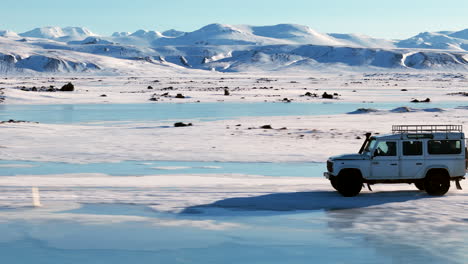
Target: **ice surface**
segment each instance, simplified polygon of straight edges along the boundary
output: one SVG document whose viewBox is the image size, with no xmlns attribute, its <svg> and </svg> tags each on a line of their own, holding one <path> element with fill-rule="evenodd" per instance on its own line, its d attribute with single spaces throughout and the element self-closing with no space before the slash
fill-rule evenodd
<svg viewBox="0 0 468 264">
<path fill-rule="evenodd" d="M 353 255 L 352 263 L 373 262 L 377 260 L 382 263 L 400 263 L 410 259 L 412 263 L 463 263 L 466 258 L 467 220 L 465 191 L 452 190 L 444 197 L 431 197 L 418 191 L 411 185 L 374 186 L 374 192 L 364 191 L 359 197 L 344 198 L 332 190 L 326 179 L 288 178 L 225 175 L 218 177 L 203 175 L 185 175 L 183 179 L 173 176 L 115 177 L 103 175 L 58 175 L 41 177 L 22 176 L 1 178 L 2 193 L 0 205 L 10 209 L 0 210 L 1 250 L 4 259 L 42 259 L 46 256 L 66 260 L 71 263 L 85 260 L 94 262 L 114 260 L 113 256 L 123 254 L 135 261 L 145 260 L 179 262 L 182 255 L 185 262 L 232 263 L 226 257 L 248 263 L 292 261 L 296 263 L 309 263 L 310 258 L 330 263 L 341 263 Z M 18 187 L 27 183 L 39 186 L 44 207 L 37 209 L 25 207 L 30 201 L 27 188 Z M 127 259 L 120 259 L 115 263 L 126 263 Z M 444 208 L 443 213 L 433 208 Z M 18 254 L 25 249 L 29 254 Z"/>
</svg>

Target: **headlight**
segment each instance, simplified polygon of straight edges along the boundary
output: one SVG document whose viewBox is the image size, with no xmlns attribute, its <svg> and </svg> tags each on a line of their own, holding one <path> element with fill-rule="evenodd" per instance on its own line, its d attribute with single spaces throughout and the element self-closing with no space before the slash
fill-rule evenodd
<svg viewBox="0 0 468 264">
<path fill-rule="evenodd" d="M 328 172 L 333 172 L 333 162 L 329 160 L 327 160 L 327 168 Z"/>
</svg>

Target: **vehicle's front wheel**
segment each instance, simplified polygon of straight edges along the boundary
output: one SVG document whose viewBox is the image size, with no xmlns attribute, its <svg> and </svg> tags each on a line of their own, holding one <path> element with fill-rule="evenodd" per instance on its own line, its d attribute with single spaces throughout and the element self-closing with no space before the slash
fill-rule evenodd
<svg viewBox="0 0 468 264">
<path fill-rule="evenodd" d="M 425 185 L 424 180 L 420 180 L 422 181 L 418 181 L 414 183 L 414 184 L 418 190 L 423 191 L 425 190 L 424 183 Z"/>
<path fill-rule="evenodd" d="M 448 191 L 450 187 L 450 179 L 448 175 L 444 173 L 432 173 L 428 175 L 427 175 L 424 182 L 424 187 L 426 191 L 429 195 L 440 196 L 441 196 L 448 192 Z"/>
<path fill-rule="evenodd" d="M 330 182 L 333 188 L 338 191 L 338 181 L 337 177 L 330 177 Z"/>
<path fill-rule="evenodd" d="M 363 182 L 362 178 L 358 173 L 354 172 L 341 172 L 337 177 L 337 184 L 336 188 L 339 193 L 345 197 L 351 197 L 355 196 L 359 194 L 362 188 Z"/>
</svg>

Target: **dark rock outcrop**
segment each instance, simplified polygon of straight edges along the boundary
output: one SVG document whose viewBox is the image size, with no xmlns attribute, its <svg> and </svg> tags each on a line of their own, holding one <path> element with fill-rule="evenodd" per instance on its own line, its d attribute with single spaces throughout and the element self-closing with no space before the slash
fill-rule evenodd
<svg viewBox="0 0 468 264">
<path fill-rule="evenodd" d="M 61 91 L 74 91 L 74 86 L 70 81 L 69 83 L 63 86 L 62 87 L 60 90 Z"/>
<path fill-rule="evenodd" d="M 302 96 L 314 97 L 318 97 L 318 95 L 314 93 L 308 92 L 307 92 Z"/>
<path fill-rule="evenodd" d="M 334 99 L 334 96 L 331 94 L 327 94 L 329 93 L 325 92 L 322 94 L 322 98 L 325 99 Z"/>
<path fill-rule="evenodd" d="M 414 99 L 410 102 L 414 103 L 429 103 L 431 101 L 430 98 L 427 98 L 423 100 Z"/>
<path fill-rule="evenodd" d="M 175 124 L 174 122 L 174 127 L 182 127 L 193 126 L 193 124 L 191 123 L 185 124 L 187 123 L 180 122 L 176 122 Z"/>
<path fill-rule="evenodd" d="M 20 120 L 16 120 L 10 119 L 11 120 L 4 121 L 0 121 L 0 124 L 11 123 L 36 123 L 36 124 L 39 122 L 33 122 Z"/>
</svg>

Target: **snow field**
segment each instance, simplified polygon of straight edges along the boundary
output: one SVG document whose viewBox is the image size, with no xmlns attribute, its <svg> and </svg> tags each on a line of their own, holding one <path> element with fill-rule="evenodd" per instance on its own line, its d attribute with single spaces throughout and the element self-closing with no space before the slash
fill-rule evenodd
<svg viewBox="0 0 468 264">
<path fill-rule="evenodd" d="M 0 79 L 0 85 L 5 88 L 6 104 L 46 104 L 89 103 L 169 103 L 204 102 L 283 102 L 284 98 L 292 99 L 292 102 L 311 102 L 324 103 L 347 102 L 401 102 L 402 106 L 421 107 L 422 105 L 409 103 L 413 99 L 423 100 L 429 97 L 434 103 L 443 102 L 466 102 L 466 96 L 457 93 L 464 92 L 468 81 L 463 73 L 447 73 L 429 72 L 408 74 L 395 72 L 375 73 L 346 73 L 342 74 L 312 71 L 278 75 L 257 73 L 245 74 L 202 73 L 198 74 L 172 74 L 161 72 L 151 77 L 113 77 L 99 76 L 79 77 L 72 75 L 68 76 L 32 77 L 13 77 Z M 58 88 L 71 81 L 75 86 L 75 92 L 41 92 L 23 91 L 19 88 L 45 87 L 54 86 Z M 324 92 L 331 94 L 338 93 L 337 99 L 320 99 Z M 179 92 L 187 98 L 182 99 L 174 98 Z M 230 96 L 224 96 L 225 88 L 230 92 Z M 149 101 L 154 97 L 157 101 Z M 304 96 L 309 93 L 313 96 Z M 428 108 L 432 105 L 426 104 Z"/>
<path fill-rule="evenodd" d="M 365 133 L 370 131 L 383 134 L 389 133 L 393 124 L 421 124 L 421 120 L 436 120 L 440 124 L 466 124 L 466 109 L 453 109 L 442 112 L 377 113 L 359 114 L 347 114 L 323 116 L 248 117 L 216 121 L 180 120 L 177 121 L 192 122 L 195 126 L 178 128 L 171 126 L 174 121 L 158 122 L 141 122 L 108 124 L 104 123 L 65 125 L 25 123 L 1 123 L 3 138 L 0 149 L 3 160 L 22 160 L 79 163 L 114 162 L 129 160 L 150 160 L 260 162 L 323 162 L 330 156 L 345 153 L 355 153 L 359 149 Z M 261 129 L 262 125 L 271 125 L 273 129 Z"/>
</svg>

